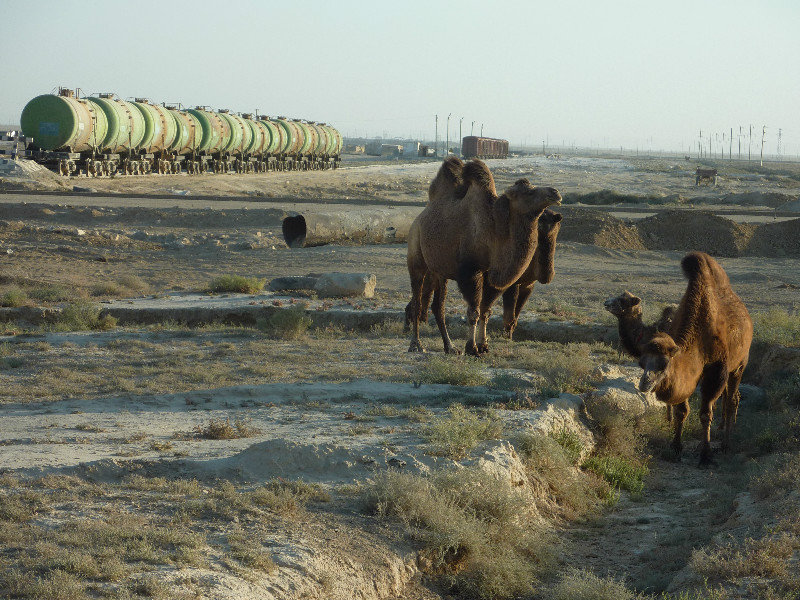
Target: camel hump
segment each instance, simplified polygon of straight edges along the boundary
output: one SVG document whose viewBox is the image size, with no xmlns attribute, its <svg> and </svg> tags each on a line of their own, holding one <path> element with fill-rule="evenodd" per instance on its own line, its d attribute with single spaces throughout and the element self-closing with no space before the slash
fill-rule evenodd
<svg viewBox="0 0 800 600">
<path fill-rule="evenodd" d="M 464 163 L 460 158 L 451 155 L 444 160 L 437 174 L 430 185 L 429 190 L 429 200 L 433 200 L 443 194 L 451 193 L 455 190 L 459 190 L 464 187 L 464 177 L 463 179 Z"/>
<path fill-rule="evenodd" d="M 483 161 L 475 159 L 469 162 L 464 166 L 463 175 L 464 186 L 467 190 L 473 182 L 485 191 L 496 197 L 497 194 L 494 179 L 487 165 Z"/>
<path fill-rule="evenodd" d="M 729 278 L 717 261 L 708 254 L 701 252 L 691 252 L 684 257 L 681 262 L 681 267 L 685 275 L 689 281 L 694 281 L 700 278 L 711 281 L 718 286 L 723 287 L 729 285 Z"/>
</svg>

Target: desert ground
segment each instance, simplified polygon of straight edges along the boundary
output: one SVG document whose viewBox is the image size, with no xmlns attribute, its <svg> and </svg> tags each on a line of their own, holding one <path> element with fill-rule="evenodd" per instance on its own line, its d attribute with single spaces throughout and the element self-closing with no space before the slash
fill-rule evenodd
<svg viewBox="0 0 800 600">
<path fill-rule="evenodd" d="M 542 155 L 489 161 L 500 191 L 522 177 L 559 188 L 564 197 L 554 282 L 534 289 L 514 342 L 502 337 L 495 319 L 489 353 L 480 358 L 444 355 L 435 325 L 422 328 L 426 354 L 410 354 L 402 322 L 409 291 L 404 238 L 377 245 L 345 235 L 317 247 L 288 248 L 282 234 L 283 218 L 300 213 L 360 214 L 370 210 L 422 210 L 438 161 L 344 161 L 341 170 L 243 175 L 61 178 L 26 164 L 0 180 L 0 411 L 5 426 L 0 434 L 0 596 L 15 598 L 536 598 L 671 598 L 800 598 L 800 512 L 800 165 L 717 160 L 717 186 L 694 186 L 695 161 L 667 157 Z M 627 289 L 643 299 L 647 323 L 685 292 L 680 260 L 688 250 L 706 250 L 718 259 L 753 317 L 757 331 L 731 453 L 722 455 L 714 426 L 715 466 L 698 469 L 699 422 L 694 398 L 682 463 L 672 460 L 663 406 L 635 389 L 642 369 L 619 350 L 615 321 L 602 301 Z M 375 274 L 377 285 L 371 297 L 322 297 L 313 290 L 274 291 L 268 285 L 275 278 L 335 272 Z M 446 304 L 453 340 L 461 347 L 465 337 L 464 302 L 453 284 Z"/>
</svg>

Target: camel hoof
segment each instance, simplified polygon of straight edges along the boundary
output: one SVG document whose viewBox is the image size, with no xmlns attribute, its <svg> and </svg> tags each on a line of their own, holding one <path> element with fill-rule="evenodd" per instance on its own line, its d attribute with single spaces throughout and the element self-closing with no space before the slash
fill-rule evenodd
<svg viewBox="0 0 800 600">
<path fill-rule="evenodd" d="M 421 344 L 422 343 L 416 342 L 412 342 L 408 350 L 409 353 L 425 353 L 426 351 Z"/>
<path fill-rule="evenodd" d="M 479 354 L 484 354 L 489 352 L 489 347 L 487 343 L 482 343 L 477 346 L 477 350 Z"/>
<path fill-rule="evenodd" d="M 464 350 L 465 355 L 474 356 L 479 356 L 478 348 L 474 342 L 468 342 L 465 347 L 465 352 Z"/>
<path fill-rule="evenodd" d="M 718 467 L 718 462 L 710 457 L 701 457 L 698 464 L 698 468 L 707 468 Z"/>
<path fill-rule="evenodd" d="M 450 355 L 454 355 L 458 356 L 462 354 L 462 352 L 454 347 L 450 346 L 452 347 L 446 348 L 445 348 L 444 352 Z"/>
</svg>

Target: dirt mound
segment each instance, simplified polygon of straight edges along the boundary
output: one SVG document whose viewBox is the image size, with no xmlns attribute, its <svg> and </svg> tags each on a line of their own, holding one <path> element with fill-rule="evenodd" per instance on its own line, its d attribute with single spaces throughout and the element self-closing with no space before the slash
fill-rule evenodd
<svg viewBox="0 0 800 600">
<path fill-rule="evenodd" d="M 752 255 L 769 257 L 800 256 L 800 218 L 787 221 L 762 225 L 757 227 L 747 248 L 747 253 Z"/>
<path fill-rule="evenodd" d="M 595 245 L 608 248 L 628 250 L 640 250 L 646 248 L 635 227 L 627 225 L 621 220 L 613 216 L 593 210 L 561 207 L 560 211 L 565 215 L 559 235 L 559 241 L 575 242 Z"/>
<path fill-rule="evenodd" d="M 754 227 L 735 223 L 728 219 L 703 211 L 688 211 L 674 210 L 665 212 L 643 219 L 635 225 L 647 249 L 656 250 L 678 250 L 683 251 L 698 250 L 712 255 L 734 257 L 743 254 L 753 234 Z"/>
<path fill-rule="evenodd" d="M 737 193 L 727 194 L 724 198 L 725 204 L 730 204 L 744 206 L 764 206 L 776 208 L 781 206 L 796 199 L 794 196 L 786 194 L 774 192 L 749 192 L 745 193 Z"/>
</svg>

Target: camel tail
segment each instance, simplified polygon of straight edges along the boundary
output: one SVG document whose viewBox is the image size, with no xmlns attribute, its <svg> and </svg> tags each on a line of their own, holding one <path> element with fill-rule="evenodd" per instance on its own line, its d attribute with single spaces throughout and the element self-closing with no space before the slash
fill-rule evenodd
<svg viewBox="0 0 800 600">
<path fill-rule="evenodd" d="M 464 185 L 467 189 L 471 183 L 475 183 L 483 190 L 490 193 L 495 196 L 497 195 L 493 177 L 487 165 L 481 161 L 476 159 L 467 163 L 464 167 L 463 173 Z"/>
</svg>

